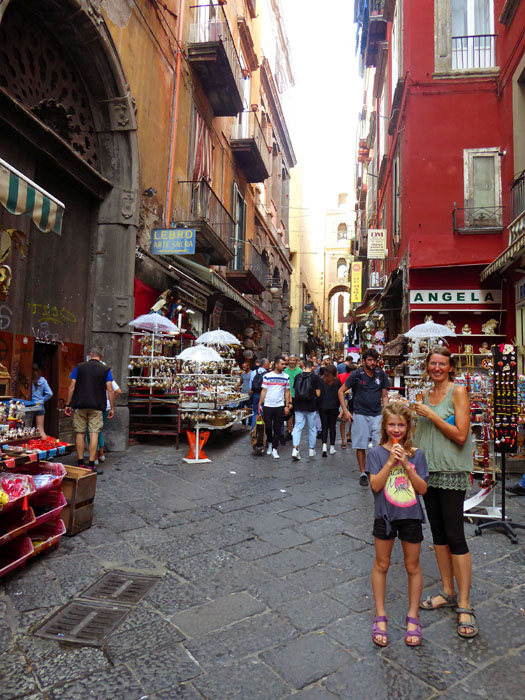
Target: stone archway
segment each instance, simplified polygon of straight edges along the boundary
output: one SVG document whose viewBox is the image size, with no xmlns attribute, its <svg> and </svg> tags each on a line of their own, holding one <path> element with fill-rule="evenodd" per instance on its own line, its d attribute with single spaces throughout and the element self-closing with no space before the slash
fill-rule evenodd
<svg viewBox="0 0 525 700">
<path fill-rule="evenodd" d="M 16 89 L 15 81 L 0 81 L 0 121 L 27 143 L 33 154 L 40 152 L 54 170 L 74 186 L 78 184 L 77 198 L 82 199 L 82 191 L 96 200 L 90 235 L 89 307 L 83 345 L 98 344 L 105 348 L 106 358 L 120 384 L 126 375 L 131 336 L 128 322 L 133 316 L 133 284 L 139 204 L 139 159 L 134 105 L 118 54 L 97 2 L 82 0 L 10 0 L 1 19 L 0 30 L 17 25 L 17 18 L 24 14 L 33 20 L 34 31 L 53 35 L 57 54 L 67 56 L 88 104 L 82 119 L 72 105 L 71 79 L 57 70 L 49 51 L 36 57 L 39 71 L 40 93 Z M 112 449 L 124 449 L 127 438 L 128 410 L 122 405 L 111 425 L 118 440 L 112 439 Z M 16 51 L 12 48 L 10 71 L 24 70 L 24 58 L 16 60 Z"/>
</svg>

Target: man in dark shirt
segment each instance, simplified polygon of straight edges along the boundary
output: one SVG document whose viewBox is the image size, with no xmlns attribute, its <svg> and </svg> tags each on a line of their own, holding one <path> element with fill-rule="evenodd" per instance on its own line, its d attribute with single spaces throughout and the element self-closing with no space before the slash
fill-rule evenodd
<svg viewBox="0 0 525 700">
<path fill-rule="evenodd" d="M 111 369 L 102 362 L 103 351 L 99 346 L 91 349 L 88 361 L 78 364 L 70 375 L 71 382 L 68 391 L 67 401 L 64 412 L 67 417 L 71 416 L 74 409 L 73 426 L 76 436 L 76 447 L 78 459 L 78 466 L 84 467 L 85 430 L 89 427 L 89 468 L 96 472 L 95 461 L 98 448 L 98 434 L 103 426 L 103 413 L 106 408 L 106 391 L 110 404 L 108 419 L 114 418 L 114 393 L 112 383 L 113 379 Z M 99 468 L 98 473 L 102 473 Z"/>
<path fill-rule="evenodd" d="M 295 413 L 295 424 L 292 433 L 292 445 L 293 443 L 292 457 L 295 461 L 300 460 L 299 445 L 303 428 L 306 422 L 308 426 L 309 446 L 309 457 L 315 456 L 315 445 L 317 434 L 315 423 L 315 416 L 317 400 L 321 392 L 321 380 L 313 370 L 313 362 L 309 359 L 305 363 L 304 373 L 296 375 L 295 382 L 300 377 L 306 377 L 311 384 L 311 398 L 302 398 L 295 394 L 293 401 L 293 405 Z"/>
<path fill-rule="evenodd" d="M 352 447 L 355 448 L 360 471 L 360 483 L 363 487 L 368 485 L 368 478 L 365 473 L 366 451 L 371 439 L 373 446 L 379 445 L 382 407 L 387 401 L 387 390 L 390 385 L 385 372 L 377 367 L 379 355 L 375 349 L 369 348 L 363 354 L 363 366 L 351 373 L 339 391 L 339 399 L 342 410 L 342 418 L 347 421 L 352 420 Z M 349 411 L 345 401 L 345 391 L 349 388 L 353 389 L 353 414 Z"/>
</svg>

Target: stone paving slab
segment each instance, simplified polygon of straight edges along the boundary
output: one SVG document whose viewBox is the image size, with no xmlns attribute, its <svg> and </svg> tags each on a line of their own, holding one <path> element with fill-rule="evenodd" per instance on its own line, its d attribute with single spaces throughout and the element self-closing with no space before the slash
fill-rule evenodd
<svg viewBox="0 0 525 700">
<path fill-rule="evenodd" d="M 239 592 L 223 598 L 219 598 L 211 602 L 179 613 L 171 617 L 171 622 L 187 637 L 197 637 L 230 624 L 264 611 L 266 606 L 245 592 Z"/>
<path fill-rule="evenodd" d="M 373 610 L 370 577 L 374 557 L 372 529 L 373 499 L 369 490 L 358 485 L 355 455 L 351 449 L 324 460 L 319 456 L 293 463 L 289 444 L 280 448 L 281 460 L 252 457 L 247 432 L 235 431 L 210 439 L 211 464 L 188 465 L 181 461 L 187 450 L 152 443 L 135 446 L 123 455 L 109 455 L 97 487 L 95 526 L 73 538 L 62 538 L 59 549 L 30 561 L 27 567 L 0 581 L 0 672 L 5 678 L 0 695 L 5 700 L 238 700 L 429 699 L 510 698 L 522 697 L 525 642 L 522 631 L 525 602 L 525 533 L 520 533 L 518 546 L 496 531 L 475 537 L 473 524 L 465 526 L 473 562 L 472 601 L 477 613 L 481 634 L 468 642 L 457 637 L 457 616 L 452 609 L 421 613 L 423 643 L 420 649 L 408 649 L 404 643 L 407 580 L 401 547 L 396 543 L 387 582 L 388 647 L 381 651 L 370 639 Z M 117 568 L 152 572 L 162 578 L 111 635 L 104 649 L 69 647 L 31 636 L 31 629 L 73 596 L 79 595 L 105 571 Z M 439 574 L 427 525 L 420 555 L 426 595 L 439 589 Z M 525 499 L 507 499 L 508 515 L 525 522 Z"/>
</svg>

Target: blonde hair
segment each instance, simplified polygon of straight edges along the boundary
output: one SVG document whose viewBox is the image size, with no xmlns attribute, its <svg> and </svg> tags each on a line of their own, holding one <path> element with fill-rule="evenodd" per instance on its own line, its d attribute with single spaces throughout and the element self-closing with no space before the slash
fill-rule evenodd
<svg viewBox="0 0 525 700">
<path fill-rule="evenodd" d="M 412 415 L 408 406 L 399 401 L 397 402 L 391 402 L 384 407 L 382 414 L 380 446 L 388 442 L 389 437 L 386 431 L 386 424 L 389 417 L 394 416 L 402 417 L 406 423 L 407 429 L 404 437 L 402 440 L 402 445 L 408 456 L 412 457 L 417 448 L 412 445 Z"/>
<path fill-rule="evenodd" d="M 433 354 L 437 354 L 448 358 L 450 366 L 448 377 L 450 382 L 454 382 L 456 375 L 456 360 L 448 348 L 440 346 L 434 346 L 428 353 L 425 362 L 425 369 L 423 373 L 423 377 L 427 379 L 429 378 L 428 367 L 430 359 Z"/>
</svg>

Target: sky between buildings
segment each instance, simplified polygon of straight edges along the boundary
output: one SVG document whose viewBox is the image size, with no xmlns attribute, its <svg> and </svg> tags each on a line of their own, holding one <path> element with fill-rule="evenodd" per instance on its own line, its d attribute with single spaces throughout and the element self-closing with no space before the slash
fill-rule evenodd
<svg viewBox="0 0 525 700">
<path fill-rule="evenodd" d="M 337 208 L 337 192 L 349 192 L 349 205 L 353 206 L 353 177 L 355 158 L 357 116 L 362 103 L 362 82 L 358 75 L 358 66 L 355 54 L 355 40 L 356 28 L 353 22 L 353 0 L 280 0 L 290 45 L 291 58 L 296 84 L 286 105 L 286 117 L 296 157 L 303 169 L 305 212 L 290 211 L 290 216 L 308 215 L 308 207 L 315 211 Z"/>
</svg>

